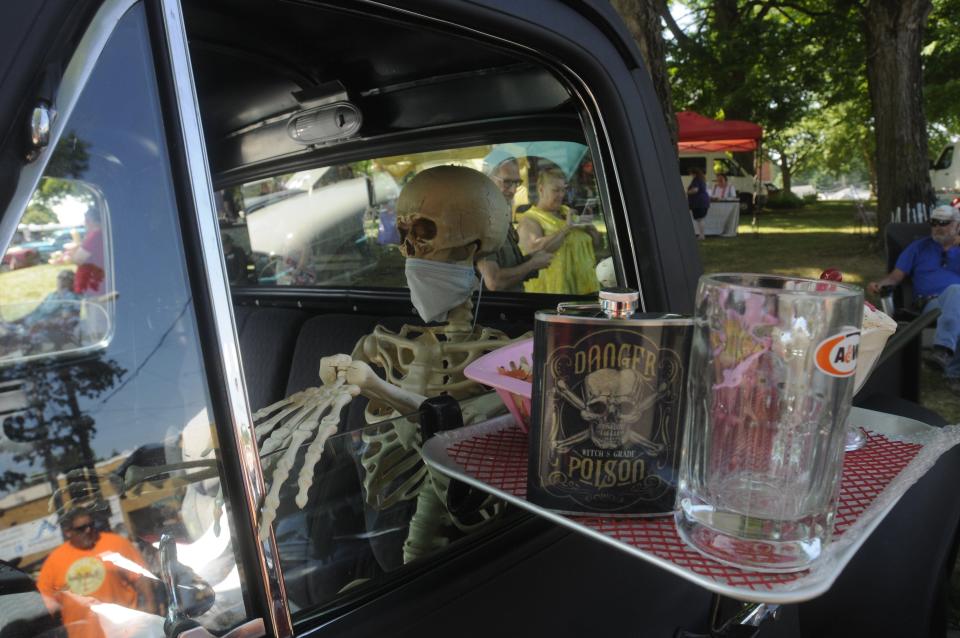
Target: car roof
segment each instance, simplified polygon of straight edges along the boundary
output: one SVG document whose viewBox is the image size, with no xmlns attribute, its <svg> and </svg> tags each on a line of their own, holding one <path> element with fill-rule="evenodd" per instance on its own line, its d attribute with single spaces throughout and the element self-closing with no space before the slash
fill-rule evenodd
<svg viewBox="0 0 960 638">
<path fill-rule="evenodd" d="M 358 145 L 358 141 L 309 148 L 289 138 L 286 128 L 289 117 L 342 86 L 350 102 L 361 111 L 363 122 L 358 138 L 367 143 L 391 135 L 500 118 L 563 113 L 575 116 L 569 93 L 546 69 L 503 51 L 425 26 L 412 27 L 385 16 L 378 17 L 306 3 L 277 2 L 273 0 L 186 0 L 183 7 L 212 172 L 221 175 L 267 163 L 296 160 L 306 155 L 323 155 L 337 146 Z"/>
</svg>

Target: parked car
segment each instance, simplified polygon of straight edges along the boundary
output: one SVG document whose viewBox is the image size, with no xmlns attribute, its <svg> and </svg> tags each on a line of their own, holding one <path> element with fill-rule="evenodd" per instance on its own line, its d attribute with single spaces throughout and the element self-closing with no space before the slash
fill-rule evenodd
<svg viewBox="0 0 960 638">
<path fill-rule="evenodd" d="M 38 249 L 22 244 L 20 245 L 10 245 L 5 252 L 0 260 L 0 269 L 5 270 L 15 270 L 32 266 L 40 263 L 40 258 Z"/>
<path fill-rule="evenodd" d="M 194 623 L 215 635 L 274 636 L 704 635 L 710 632 L 719 600 L 696 584 L 504 504 L 419 503 L 426 472 L 416 450 L 431 428 L 401 416 L 369 424 L 362 396 L 347 404 L 317 460 L 298 446 L 258 450 L 253 416 L 319 386 L 318 363 L 323 356 L 350 352 L 378 326 L 420 334 L 398 247 L 362 236 L 362 207 L 391 209 L 399 190 L 425 166 L 454 165 L 484 169 L 507 149 L 523 164 L 514 209 L 534 202 L 539 170 L 571 165 L 602 241 L 594 257 L 611 260 L 618 285 L 639 290 L 642 310 L 690 314 L 701 266 L 665 121 L 638 50 L 608 3 L 399 0 L 354 3 L 257 0 L 57 0 L 47 3 L 7 3 L 0 10 L 10 38 L 0 38 L 0 131 L 32 131 L 34 136 L 0 136 L 0 249 L 6 251 L 36 186 L 45 176 L 82 181 L 96 189 L 100 251 L 91 247 L 88 273 L 99 289 L 84 296 L 82 318 L 101 317 L 78 344 L 52 342 L 27 359 L 13 353 L 0 364 L 0 508 L 0 558 L 37 566 L 62 542 L 57 517 L 95 496 L 99 527 L 127 534 L 139 545 L 144 564 L 124 563 L 130 579 L 159 577 L 156 589 L 171 609 L 167 617 L 115 604 L 89 608 L 107 636 L 181 636 Z M 951 493 L 960 477 L 960 457 L 950 452 L 891 513 L 862 550 L 838 596 L 786 607 L 780 620 L 765 622 L 760 634 L 827 635 L 824 624 L 869 635 L 930 633 L 950 568 L 960 510 Z M 572 298 L 569 293 L 485 292 L 476 304 L 476 322 L 516 338 L 532 329 L 534 312 Z M 297 245 L 270 273 L 230 288 L 221 235 L 272 259 L 288 233 Z M 308 470 L 279 489 L 274 526 L 260 526 L 267 502 L 264 475 L 285 455 L 294 474 Z M 265 198 L 221 229 L 215 203 L 237 189 Z M 273 186 L 304 170 L 330 177 L 313 191 L 271 198 Z M 202 579 L 205 605 L 179 605 L 183 574 Z M 461 412 L 501 407 L 495 394 L 483 393 L 460 402 Z M 419 536 L 425 510 L 440 511 L 440 524 Z M 864 577 L 880 566 L 897 578 Z M 457 419 L 446 415 L 436 429 L 456 427 Z M 903 539 L 924 536 L 908 553 Z"/>
<path fill-rule="evenodd" d="M 47 263 L 55 253 L 61 253 L 74 247 L 75 242 L 74 237 L 75 231 L 82 240 L 84 231 L 81 227 L 80 229 L 58 229 L 53 231 L 41 239 L 23 243 L 22 246 L 37 251 L 39 262 Z"/>
</svg>

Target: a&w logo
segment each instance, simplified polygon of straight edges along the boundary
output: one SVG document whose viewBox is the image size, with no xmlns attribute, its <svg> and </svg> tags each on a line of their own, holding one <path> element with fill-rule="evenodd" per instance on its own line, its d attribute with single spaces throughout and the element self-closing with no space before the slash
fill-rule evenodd
<svg viewBox="0 0 960 638">
<path fill-rule="evenodd" d="M 857 357 L 860 340 L 860 331 L 852 331 L 829 337 L 821 342 L 816 349 L 815 360 L 817 368 L 826 374 L 836 377 L 846 377 L 851 376 L 856 372 Z"/>
</svg>

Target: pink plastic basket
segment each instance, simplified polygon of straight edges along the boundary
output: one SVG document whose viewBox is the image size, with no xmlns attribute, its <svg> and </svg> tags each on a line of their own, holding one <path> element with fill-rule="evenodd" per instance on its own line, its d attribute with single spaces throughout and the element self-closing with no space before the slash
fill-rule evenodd
<svg viewBox="0 0 960 638">
<path fill-rule="evenodd" d="M 467 366 L 464 371 L 466 377 L 495 389 L 521 429 L 526 433 L 529 425 L 531 410 L 532 383 L 501 374 L 497 368 L 511 369 L 511 362 L 517 368 L 521 367 L 521 358 L 526 366 L 532 369 L 533 338 L 529 338 L 490 352 Z"/>
</svg>

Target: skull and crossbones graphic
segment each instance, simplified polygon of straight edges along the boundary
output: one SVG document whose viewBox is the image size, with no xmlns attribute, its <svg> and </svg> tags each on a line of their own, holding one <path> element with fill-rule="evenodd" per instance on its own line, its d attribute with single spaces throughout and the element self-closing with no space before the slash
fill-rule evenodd
<svg viewBox="0 0 960 638">
<path fill-rule="evenodd" d="M 589 439 L 600 449 L 608 450 L 633 445 L 641 447 L 647 454 L 656 455 L 663 451 L 664 445 L 653 441 L 654 436 L 652 420 L 645 426 L 637 423 L 648 409 L 668 391 L 667 383 L 663 382 L 657 387 L 657 391 L 643 396 L 644 390 L 642 379 L 639 373 L 631 369 L 603 368 L 592 372 L 585 378 L 581 386 L 582 396 L 575 393 L 563 379 L 557 381 L 556 391 L 563 399 L 579 412 L 581 417 L 589 424 L 587 429 L 557 442 L 557 451 L 566 452 L 573 446 Z"/>
</svg>

